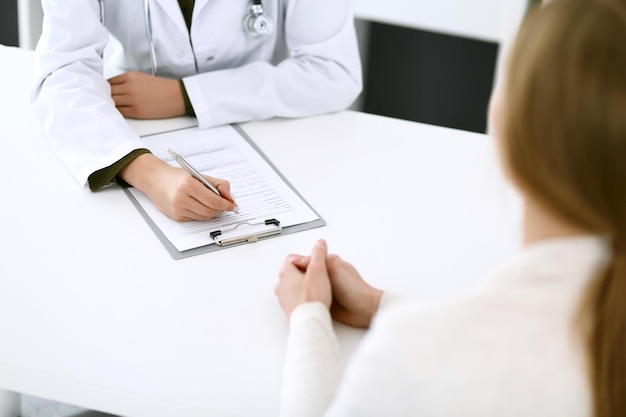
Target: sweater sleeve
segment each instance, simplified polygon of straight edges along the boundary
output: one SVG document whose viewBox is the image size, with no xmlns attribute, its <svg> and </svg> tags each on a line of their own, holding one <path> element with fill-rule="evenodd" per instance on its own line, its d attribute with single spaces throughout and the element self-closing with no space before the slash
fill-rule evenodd
<svg viewBox="0 0 626 417">
<path fill-rule="evenodd" d="M 291 316 L 280 404 L 280 417 L 312 417 L 329 416 L 358 415 L 365 411 L 360 406 L 368 401 L 354 403 L 354 394 L 343 395 L 341 401 L 333 403 L 340 381 L 339 348 L 329 312 L 321 302 L 303 304 L 294 310 Z M 359 368 L 363 374 L 347 384 L 350 391 L 368 390 L 375 385 L 377 367 L 367 360 Z M 406 301 L 400 295 L 384 292 L 376 318 L 379 322 L 379 313 L 384 316 L 396 307 L 406 305 Z M 359 380 L 362 376 L 368 381 L 365 388 Z M 389 363 L 383 359 L 383 368 Z"/>
<path fill-rule="evenodd" d="M 338 344 L 329 312 L 323 304 L 318 302 L 301 304 L 291 314 L 283 383 L 280 400 L 280 417 L 318 417 L 322 415 L 332 400 L 339 378 L 338 353 Z"/>
<path fill-rule="evenodd" d="M 108 185 L 115 181 L 123 185 L 127 185 L 118 175 L 120 171 L 136 158 L 140 155 L 151 152 L 147 149 L 138 149 L 133 151 L 118 161 L 111 165 L 93 173 L 88 178 L 89 187 L 91 191 L 95 191 Z"/>
</svg>

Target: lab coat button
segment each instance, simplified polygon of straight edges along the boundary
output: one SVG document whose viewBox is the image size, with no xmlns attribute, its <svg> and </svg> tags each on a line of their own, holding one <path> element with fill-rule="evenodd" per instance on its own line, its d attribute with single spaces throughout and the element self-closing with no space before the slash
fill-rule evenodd
<svg viewBox="0 0 626 417">
<path fill-rule="evenodd" d="M 181 51 L 183 50 L 179 51 L 178 55 L 181 59 L 182 58 L 185 56 L 185 51 Z"/>
</svg>

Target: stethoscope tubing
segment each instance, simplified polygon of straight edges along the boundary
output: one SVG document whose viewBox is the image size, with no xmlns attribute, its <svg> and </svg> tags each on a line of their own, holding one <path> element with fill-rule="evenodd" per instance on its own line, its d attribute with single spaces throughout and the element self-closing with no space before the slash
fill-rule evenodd
<svg viewBox="0 0 626 417">
<path fill-rule="evenodd" d="M 149 0 L 144 0 L 144 18 L 146 31 L 146 35 L 148 39 L 150 49 L 151 67 L 153 76 L 156 76 L 157 72 L 157 68 L 156 53 L 155 46 L 153 38 L 153 34 L 152 21 L 150 11 L 150 5 Z"/>
</svg>

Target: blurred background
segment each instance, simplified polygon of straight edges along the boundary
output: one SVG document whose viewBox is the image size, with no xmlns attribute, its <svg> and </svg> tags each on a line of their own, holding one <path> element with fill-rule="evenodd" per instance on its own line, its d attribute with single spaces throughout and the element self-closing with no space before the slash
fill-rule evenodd
<svg viewBox="0 0 626 417">
<path fill-rule="evenodd" d="M 497 64 L 499 56 L 515 30 L 530 0 L 440 0 L 433 2 L 421 0 L 353 0 L 365 81 L 363 93 L 352 109 L 403 119 L 478 132 L 487 132 L 486 111 L 490 94 L 497 77 Z M 41 32 L 42 11 L 39 0 L 3 0 L 0 4 L 0 44 L 34 48 Z"/>
</svg>

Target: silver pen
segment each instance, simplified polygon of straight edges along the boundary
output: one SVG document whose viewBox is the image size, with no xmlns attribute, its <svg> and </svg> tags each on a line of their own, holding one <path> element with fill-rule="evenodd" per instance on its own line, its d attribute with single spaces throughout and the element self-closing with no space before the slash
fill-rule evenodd
<svg viewBox="0 0 626 417">
<path fill-rule="evenodd" d="M 212 184 L 192 166 L 180 155 L 168 148 L 167 150 L 177 163 L 195 178 L 201 182 L 209 189 L 219 196 L 222 197 L 222 196 L 218 189 Z"/>
</svg>

